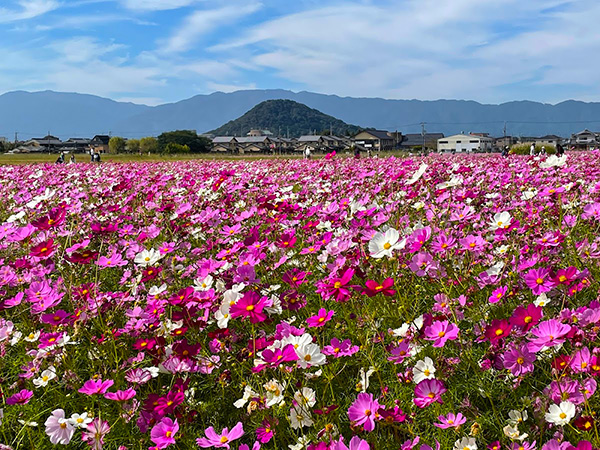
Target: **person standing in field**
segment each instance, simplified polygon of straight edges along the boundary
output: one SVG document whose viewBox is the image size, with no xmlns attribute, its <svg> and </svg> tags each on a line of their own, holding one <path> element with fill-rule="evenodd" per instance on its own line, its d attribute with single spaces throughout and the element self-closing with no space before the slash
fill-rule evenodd
<svg viewBox="0 0 600 450">
<path fill-rule="evenodd" d="M 530 154 L 531 156 L 535 155 L 535 143 L 532 143 L 530 147 Z"/>
<path fill-rule="evenodd" d="M 311 152 L 309 147 L 307 146 L 305 150 L 304 156 L 305 158 L 303 159 L 310 159 L 311 155 Z"/>
</svg>

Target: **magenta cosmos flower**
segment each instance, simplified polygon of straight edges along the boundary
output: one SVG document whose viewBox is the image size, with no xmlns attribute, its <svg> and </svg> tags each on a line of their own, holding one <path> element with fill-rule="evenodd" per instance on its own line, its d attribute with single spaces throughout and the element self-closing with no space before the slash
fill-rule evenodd
<svg viewBox="0 0 600 450">
<path fill-rule="evenodd" d="M 441 396 L 447 390 L 441 381 L 434 379 L 425 379 L 418 384 L 415 388 L 415 394 L 414 403 L 420 408 L 424 408 L 435 402 L 442 404 L 443 403 Z"/>
<path fill-rule="evenodd" d="M 443 429 L 452 428 L 456 428 L 465 423 L 467 419 L 460 413 L 456 414 L 452 413 L 448 413 L 446 416 L 441 415 L 438 417 L 439 423 L 434 423 L 433 425 L 439 428 Z"/>
<path fill-rule="evenodd" d="M 534 362 L 536 359 L 536 355 L 530 352 L 527 344 L 520 347 L 521 348 L 508 350 L 503 356 L 503 363 L 505 368 L 511 371 L 514 376 L 519 376 L 533 371 L 534 367 Z"/>
<path fill-rule="evenodd" d="M 212 426 L 205 430 L 206 438 L 197 438 L 196 443 L 202 448 L 208 448 L 213 447 L 230 449 L 230 442 L 239 438 L 244 434 L 243 425 L 240 421 L 229 431 L 227 427 L 222 430 L 221 434 L 217 434 Z"/>
<path fill-rule="evenodd" d="M 175 443 L 175 435 L 179 429 L 177 419 L 173 420 L 167 417 L 165 417 L 152 428 L 150 436 L 152 441 L 158 449 L 164 449 L 170 445 Z"/>
<path fill-rule="evenodd" d="M 133 388 L 129 388 L 125 390 L 119 390 L 115 392 L 108 392 L 103 395 L 107 399 L 120 402 L 124 402 L 131 399 L 136 396 L 136 392 Z"/>
<path fill-rule="evenodd" d="M 14 394 L 5 400 L 7 405 L 23 404 L 27 404 L 33 396 L 33 392 L 26 389 L 24 389 L 19 392 Z"/>
<path fill-rule="evenodd" d="M 333 450 L 370 450 L 370 446 L 369 446 L 368 442 L 362 439 L 357 436 L 353 436 L 349 443 L 349 446 L 346 446 L 343 441 L 343 438 L 340 437 L 340 439 L 338 442 L 334 442 Z"/>
<path fill-rule="evenodd" d="M 108 389 L 114 384 L 114 380 L 108 380 L 104 382 L 100 379 L 96 380 L 90 380 L 86 381 L 82 387 L 77 391 L 87 395 L 105 394 Z"/>
<path fill-rule="evenodd" d="M 333 310 L 329 311 L 328 312 L 325 308 L 321 308 L 316 316 L 308 317 L 307 322 L 308 326 L 312 328 L 315 327 L 320 327 L 324 326 L 327 322 L 331 320 L 331 319 L 335 313 Z"/>
<path fill-rule="evenodd" d="M 348 415 L 351 422 L 355 425 L 363 425 L 363 429 L 366 431 L 370 431 L 374 430 L 376 413 L 380 407 L 378 401 L 373 399 L 373 394 L 360 393 L 357 398 L 348 410 Z"/>
<path fill-rule="evenodd" d="M 436 321 L 426 328 L 424 332 L 426 340 L 434 341 L 432 345 L 435 347 L 443 347 L 447 340 L 457 340 L 459 328 L 454 324 L 448 321 L 444 320 L 445 321 Z"/>
<path fill-rule="evenodd" d="M 523 277 L 527 285 L 532 291 L 534 295 L 539 295 L 546 292 L 550 291 L 555 285 L 555 284 L 550 275 L 550 269 L 544 268 L 538 269 L 532 269 Z"/>
<path fill-rule="evenodd" d="M 571 326 L 563 323 L 555 319 L 551 319 L 540 323 L 538 327 L 534 328 L 531 332 L 535 337 L 531 342 L 530 348 L 534 351 L 538 351 L 544 347 L 551 347 L 559 345 L 565 342 L 565 336 L 571 331 Z"/>
<path fill-rule="evenodd" d="M 267 317 L 263 310 L 266 305 L 267 298 L 259 295 L 258 293 L 252 291 L 244 294 L 242 298 L 238 300 L 235 304 L 230 307 L 231 318 L 243 317 L 244 318 L 249 318 L 251 323 L 256 323 L 264 321 Z"/>
<path fill-rule="evenodd" d="M 81 438 L 83 442 L 85 442 L 94 450 L 102 450 L 104 443 L 104 437 L 110 432 L 110 427 L 107 421 L 99 420 L 101 419 L 97 418 L 95 420 L 87 425 L 87 431 L 84 431 Z"/>
</svg>

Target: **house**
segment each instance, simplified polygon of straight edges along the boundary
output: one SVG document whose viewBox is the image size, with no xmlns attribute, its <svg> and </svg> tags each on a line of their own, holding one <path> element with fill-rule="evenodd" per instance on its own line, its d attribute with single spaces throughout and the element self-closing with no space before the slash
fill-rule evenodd
<svg viewBox="0 0 600 450">
<path fill-rule="evenodd" d="M 540 137 L 535 139 L 535 143 L 536 145 L 547 146 L 551 146 L 556 147 L 557 145 L 558 144 L 562 142 L 563 138 L 559 136 L 551 134 L 552 135 L 548 135 Z"/>
<path fill-rule="evenodd" d="M 506 146 L 511 147 L 517 143 L 518 142 L 518 138 L 514 136 L 502 136 L 504 137 L 499 137 L 494 139 L 493 147 L 498 150 L 500 150 L 506 147 Z"/>
<path fill-rule="evenodd" d="M 388 132 L 383 130 L 364 130 L 353 137 L 352 142 L 361 146 L 367 149 L 370 149 L 374 151 L 386 151 L 393 150 L 401 140 L 401 134 Z"/>
<path fill-rule="evenodd" d="M 42 151 L 55 151 L 62 147 L 62 141 L 58 138 L 52 135 L 48 135 L 42 138 L 33 138 L 25 142 L 25 146 L 30 147 L 40 147 Z"/>
<path fill-rule="evenodd" d="M 491 151 L 494 143 L 494 139 L 487 136 L 483 136 L 471 134 L 459 134 L 451 136 L 444 137 L 437 140 L 437 150 L 440 152 L 478 152 Z"/>
<path fill-rule="evenodd" d="M 238 141 L 236 137 L 230 136 L 218 136 L 212 139 L 212 145 L 213 143 L 212 151 L 220 152 L 233 153 L 238 153 L 240 146 Z"/>
<path fill-rule="evenodd" d="M 61 149 L 63 151 L 83 153 L 88 151 L 90 144 L 91 140 L 84 138 L 69 138 L 67 141 L 63 142 Z"/>
<path fill-rule="evenodd" d="M 296 150 L 304 152 L 308 148 L 312 151 L 324 152 L 339 151 L 349 146 L 349 140 L 341 137 L 328 135 L 304 135 L 299 137 L 296 146 Z"/>
<path fill-rule="evenodd" d="M 570 142 L 571 147 L 580 150 L 585 150 L 592 149 L 598 146 L 600 142 L 600 133 L 590 131 L 586 129 L 578 133 L 572 134 Z"/>
<path fill-rule="evenodd" d="M 267 136 L 249 136 L 245 137 L 241 137 L 235 138 L 240 145 L 240 153 L 252 152 L 253 153 L 261 152 L 264 153 L 271 152 L 274 148 L 274 144 L 271 138 Z"/>
<path fill-rule="evenodd" d="M 407 134 L 402 136 L 402 140 L 399 145 L 399 149 L 408 150 L 417 148 L 421 149 L 424 143 L 426 149 L 437 149 L 438 140 L 444 137 L 444 133 L 425 133 L 424 135 L 420 133 L 415 133 L 413 134 Z"/>
<path fill-rule="evenodd" d="M 109 146 L 110 136 L 106 135 L 97 135 L 89 142 L 89 148 L 92 149 L 97 153 L 107 153 L 109 150 Z"/>
<path fill-rule="evenodd" d="M 3 144 L 7 142 L 7 138 L 2 136 L 0 136 L 0 144 Z"/>
</svg>

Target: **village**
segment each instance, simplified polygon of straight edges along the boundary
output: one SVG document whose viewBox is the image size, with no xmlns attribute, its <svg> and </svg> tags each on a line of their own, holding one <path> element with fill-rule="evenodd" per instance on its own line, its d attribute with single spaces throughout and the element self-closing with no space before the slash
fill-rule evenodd
<svg viewBox="0 0 600 450">
<path fill-rule="evenodd" d="M 539 137 L 527 136 L 511 136 L 493 137 L 486 133 L 469 132 L 446 136 L 442 133 L 406 133 L 393 131 L 366 129 L 353 136 L 338 136 L 327 134 L 319 134 L 303 135 L 297 138 L 276 137 L 271 131 L 263 129 L 252 129 L 244 136 L 215 136 L 207 134 L 199 135 L 211 140 L 212 144 L 210 151 L 216 154 L 242 155 L 247 154 L 265 155 L 270 154 L 293 155 L 302 155 L 308 150 L 314 153 L 347 152 L 351 151 L 367 154 L 376 154 L 383 152 L 405 151 L 409 152 L 420 151 L 444 153 L 484 153 L 499 152 L 506 147 L 534 145 L 553 149 L 559 144 L 571 150 L 590 150 L 600 147 L 600 132 L 595 132 L 585 129 L 566 138 L 555 135 L 547 135 Z M 33 138 L 26 141 L 17 141 L 9 153 L 16 154 L 39 153 L 88 153 L 92 151 L 102 154 L 110 153 L 110 135 L 96 135 L 92 138 L 70 138 L 64 141 L 55 136 L 49 134 L 41 138 Z M 8 142 L 6 138 L 0 137 L 0 142 Z"/>
</svg>

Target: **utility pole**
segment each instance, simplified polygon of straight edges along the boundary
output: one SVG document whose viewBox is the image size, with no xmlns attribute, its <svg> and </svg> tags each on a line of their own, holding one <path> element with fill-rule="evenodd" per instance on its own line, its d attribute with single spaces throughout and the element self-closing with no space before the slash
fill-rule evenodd
<svg viewBox="0 0 600 450">
<path fill-rule="evenodd" d="M 15 141 L 14 139 L 15 145 L 18 141 L 18 133 L 19 132 L 15 131 Z"/>
<path fill-rule="evenodd" d="M 425 127 L 425 122 L 421 122 L 422 132 L 421 130 L 422 138 L 422 150 L 424 155 L 426 156 L 425 143 L 425 132 L 426 134 Z"/>
<path fill-rule="evenodd" d="M 503 133 L 504 135 L 504 145 L 507 146 L 508 146 L 506 139 L 507 135 L 506 134 L 506 121 L 504 121 Z"/>
</svg>

